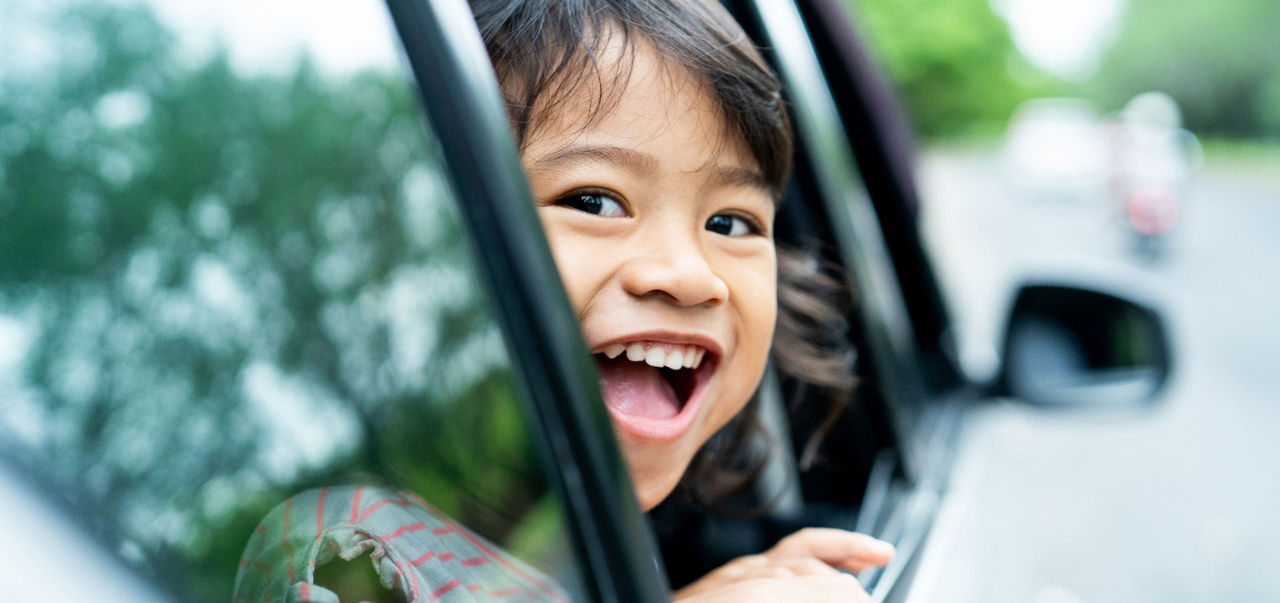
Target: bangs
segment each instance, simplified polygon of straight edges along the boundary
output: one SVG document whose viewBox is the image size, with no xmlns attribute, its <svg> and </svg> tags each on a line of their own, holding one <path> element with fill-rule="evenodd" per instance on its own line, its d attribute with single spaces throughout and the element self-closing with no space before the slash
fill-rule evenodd
<svg viewBox="0 0 1280 603">
<path fill-rule="evenodd" d="M 753 158 L 776 198 L 780 195 L 791 169 L 792 137 L 778 79 L 732 18 L 717 3 L 646 0 L 607 1 L 603 0 L 531 0 L 525 1 L 475 0 L 471 4 L 498 77 L 515 137 L 522 150 L 533 130 L 570 104 L 589 107 L 581 125 L 585 128 L 611 108 L 628 83 L 638 44 L 650 43 L 666 64 L 687 74 L 709 94 L 726 127 L 725 144 L 741 144 Z M 621 56 L 605 56 L 606 47 L 623 48 Z M 614 44 L 613 36 L 621 36 L 621 45 Z"/>
</svg>

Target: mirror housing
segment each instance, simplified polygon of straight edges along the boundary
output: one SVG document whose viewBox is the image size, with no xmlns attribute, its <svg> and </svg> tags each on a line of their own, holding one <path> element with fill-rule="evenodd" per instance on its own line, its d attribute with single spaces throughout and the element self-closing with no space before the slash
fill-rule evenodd
<svg viewBox="0 0 1280 603">
<path fill-rule="evenodd" d="M 1002 343 L 1003 361 L 993 394 L 1011 396 L 1032 404 L 1059 407 L 1128 407 L 1153 401 L 1166 385 L 1172 372 L 1172 352 L 1169 335 L 1162 315 L 1153 308 L 1120 295 L 1104 293 L 1091 288 L 1053 284 L 1024 285 L 1017 293 L 1009 315 Z"/>
</svg>

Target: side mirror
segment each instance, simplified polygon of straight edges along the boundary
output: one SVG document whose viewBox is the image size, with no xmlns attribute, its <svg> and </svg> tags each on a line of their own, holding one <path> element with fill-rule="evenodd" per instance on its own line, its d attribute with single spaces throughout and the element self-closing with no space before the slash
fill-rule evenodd
<svg viewBox="0 0 1280 603">
<path fill-rule="evenodd" d="M 995 393 L 1013 396 L 1033 404 L 1061 407 L 1124 407 L 1152 401 L 1168 381 L 1172 368 L 1169 336 L 1162 317 L 1157 311 L 1121 297 L 1084 288 L 1056 285 L 1030 285 L 1020 289 L 1013 305 L 1003 341 L 1004 359 Z"/>
</svg>

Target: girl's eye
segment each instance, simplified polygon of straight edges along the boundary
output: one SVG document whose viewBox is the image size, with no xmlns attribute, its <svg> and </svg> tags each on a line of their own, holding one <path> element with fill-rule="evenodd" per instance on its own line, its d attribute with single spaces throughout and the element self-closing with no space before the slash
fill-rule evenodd
<svg viewBox="0 0 1280 603">
<path fill-rule="evenodd" d="M 718 214 L 709 218 L 705 226 L 706 230 L 722 235 L 734 237 L 760 233 L 761 229 L 751 221 L 744 217 L 731 214 Z"/>
<path fill-rule="evenodd" d="M 628 214 L 620 203 L 610 196 L 602 193 L 586 192 L 572 194 L 560 199 L 557 204 L 602 217 L 624 217 Z"/>
</svg>

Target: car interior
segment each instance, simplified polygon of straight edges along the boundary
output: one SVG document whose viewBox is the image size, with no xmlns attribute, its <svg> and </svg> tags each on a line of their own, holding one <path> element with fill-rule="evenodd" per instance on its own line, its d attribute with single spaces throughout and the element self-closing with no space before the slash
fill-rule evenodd
<svg viewBox="0 0 1280 603">
<path fill-rule="evenodd" d="M 763 404 L 779 405 L 776 420 L 792 419 L 787 430 L 773 432 L 785 468 L 766 474 L 748 503 L 738 502 L 738 510 L 756 504 L 757 517 L 721 517 L 701 511 L 687 500 L 672 500 L 655 510 L 666 567 L 673 586 L 679 587 L 734 557 L 762 550 L 798 528 L 814 525 L 857 529 L 896 539 L 901 528 L 885 509 L 898 505 L 937 468 L 938 453 L 914 440 L 927 430 L 930 446 L 942 444 L 955 413 L 939 414 L 949 391 L 960 385 L 948 339 L 948 317 L 929 262 L 921 246 L 912 171 L 910 134 L 889 91 L 860 41 L 847 9 L 837 1 L 801 0 L 797 5 L 813 47 L 792 49 L 770 37 L 786 35 L 765 25 L 786 22 L 786 17 L 766 18 L 764 3 L 726 2 L 753 37 L 767 49 L 784 79 L 790 75 L 799 151 L 793 185 L 787 192 L 776 226 L 779 245 L 808 250 L 838 279 L 847 314 L 845 341 L 856 353 L 853 401 L 827 426 L 820 413 L 808 409 L 821 407 L 822 388 L 779 370 L 760 397 Z M 847 154 L 815 161 L 820 151 L 805 108 L 834 102 Z M 863 223 L 856 244 L 840 221 L 853 218 L 835 208 L 848 202 L 874 210 L 856 215 Z M 794 72 L 805 68 L 806 49 L 819 60 L 826 82 L 800 79 Z M 878 305 L 864 289 L 879 272 L 879 293 L 893 299 Z M 829 428 L 818 449 L 807 450 L 815 433 Z M 873 587 L 881 574 L 872 570 L 863 581 Z M 882 241 L 884 253 L 867 252 L 864 247 Z M 832 190 L 831 180 L 839 182 L 846 190 Z M 883 345 L 896 335 L 899 345 Z"/>
</svg>

